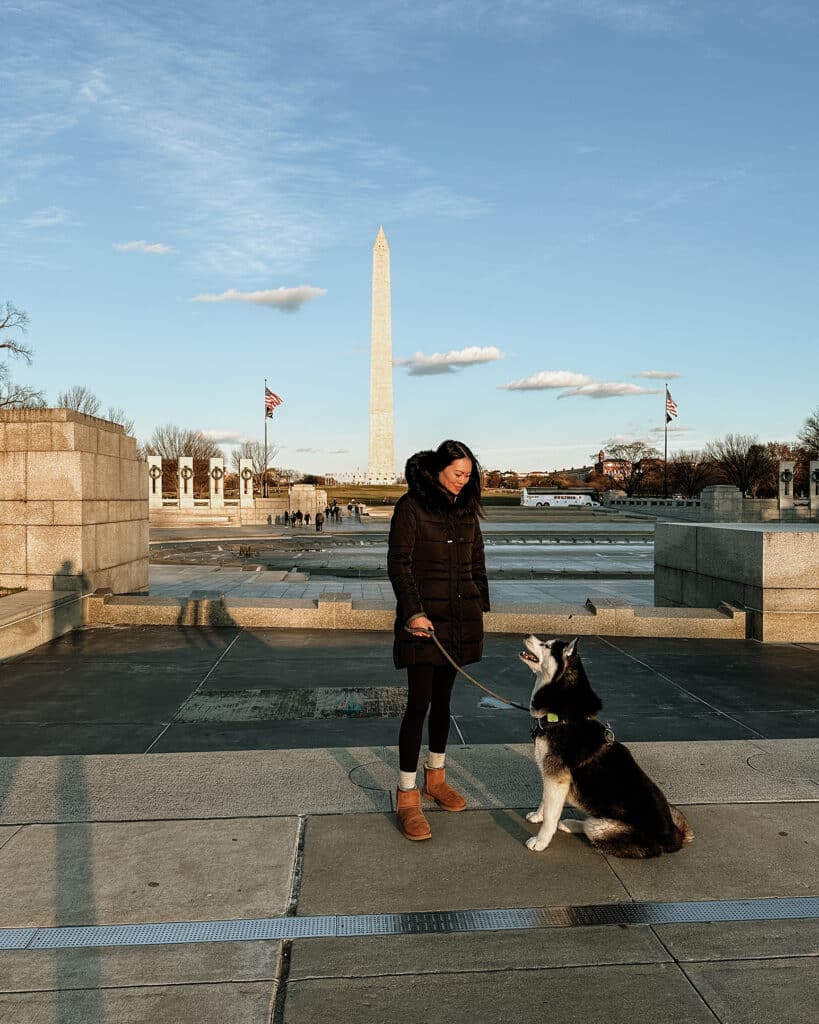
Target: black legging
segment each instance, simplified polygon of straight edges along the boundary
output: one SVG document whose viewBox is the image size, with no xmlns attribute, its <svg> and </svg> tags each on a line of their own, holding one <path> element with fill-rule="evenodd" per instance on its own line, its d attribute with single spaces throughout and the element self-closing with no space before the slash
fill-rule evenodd
<svg viewBox="0 0 819 1024">
<path fill-rule="evenodd" d="M 428 727 L 430 752 L 445 753 L 450 724 L 450 698 L 456 675 L 455 669 L 450 666 L 415 665 L 407 667 L 408 687 L 408 702 L 399 733 L 399 767 L 401 771 L 413 772 L 417 770 L 422 738 L 424 720 L 429 709 L 429 720 Z"/>
</svg>

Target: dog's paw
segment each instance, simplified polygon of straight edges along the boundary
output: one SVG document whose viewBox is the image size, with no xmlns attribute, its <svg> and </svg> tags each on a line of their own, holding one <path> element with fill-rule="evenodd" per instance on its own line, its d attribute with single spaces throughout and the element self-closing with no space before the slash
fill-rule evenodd
<svg viewBox="0 0 819 1024">
<path fill-rule="evenodd" d="M 558 830 L 569 833 L 580 834 L 584 833 L 584 826 L 583 822 L 577 819 L 570 818 L 561 820 L 558 825 Z"/>
<path fill-rule="evenodd" d="M 543 812 L 538 809 L 531 811 L 526 814 L 526 820 L 533 823 L 541 823 L 543 820 Z"/>
<path fill-rule="evenodd" d="M 535 852 L 539 852 L 547 848 L 549 844 L 548 841 L 540 840 L 538 836 L 533 836 L 526 840 L 526 845 L 528 849 Z"/>
</svg>

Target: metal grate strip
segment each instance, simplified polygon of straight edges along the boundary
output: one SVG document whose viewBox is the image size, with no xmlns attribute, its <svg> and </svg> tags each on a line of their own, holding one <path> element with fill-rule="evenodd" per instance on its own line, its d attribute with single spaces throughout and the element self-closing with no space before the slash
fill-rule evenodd
<svg viewBox="0 0 819 1024">
<path fill-rule="evenodd" d="M 534 908 L 487 909 L 367 915 L 334 915 L 214 921 L 42 928 L 0 928 L 0 949 L 49 949 L 243 941 L 254 941 L 328 937 L 425 934 L 602 926 L 649 925 L 819 918 L 819 896 L 783 898 L 670 902 L 644 902 Z"/>
<path fill-rule="evenodd" d="M 37 929 L 33 928 L 0 928 L 0 949 L 8 950 L 13 949 L 26 949 L 36 933 Z"/>
</svg>

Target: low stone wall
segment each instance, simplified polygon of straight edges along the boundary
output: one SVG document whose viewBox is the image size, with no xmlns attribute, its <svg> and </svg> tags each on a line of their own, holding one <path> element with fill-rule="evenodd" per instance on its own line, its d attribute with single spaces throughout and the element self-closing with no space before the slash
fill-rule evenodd
<svg viewBox="0 0 819 1024">
<path fill-rule="evenodd" d="M 819 642 L 819 526 L 790 524 L 690 524 L 657 522 L 655 529 L 655 567 L 654 602 L 657 607 L 709 607 L 725 601 L 745 610 L 748 617 L 748 635 L 761 641 L 800 642 Z"/>
<path fill-rule="evenodd" d="M 809 500 L 800 500 L 780 510 L 780 504 L 777 498 L 759 499 L 743 498 L 737 488 L 724 485 L 704 488 L 700 499 L 645 497 L 625 497 L 622 492 L 607 492 L 604 496 L 604 506 L 634 515 L 673 521 L 757 523 L 774 522 L 812 522 L 812 512 Z"/>
<path fill-rule="evenodd" d="M 75 590 L 86 592 L 105 586 L 119 593 L 148 589 L 148 502 L 145 485 L 147 465 L 137 458 L 135 439 L 126 435 L 121 425 L 64 409 L 0 410 L 0 586 L 44 591 Z"/>
<path fill-rule="evenodd" d="M 392 631 L 395 616 L 394 605 L 375 601 L 353 601 L 349 593 L 327 592 L 316 599 L 247 599 L 224 597 L 217 592 L 201 592 L 188 598 L 116 597 L 112 595 L 94 595 L 87 600 L 87 624 L 94 626 L 155 625 L 263 628 L 337 629 Z M 733 607 L 687 609 L 634 607 L 619 599 L 603 599 L 581 605 L 502 605 L 484 616 L 485 630 L 491 633 L 554 635 L 590 635 L 730 639 L 746 638 L 745 614 Z"/>
<path fill-rule="evenodd" d="M 309 485 L 294 485 L 291 490 L 272 495 L 267 498 L 254 497 L 252 505 L 227 504 L 212 507 L 206 502 L 181 509 L 176 503 L 150 508 L 150 526 L 164 528 L 200 526 L 214 526 L 283 525 L 285 511 L 290 512 L 299 509 L 304 513 L 309 513 L 313 522 L 316 513 L 319 509 L 323 511 L 327 504 L 327 492 Z"/>
<path fill-rule="evenodd" d="M 83 599 L 79 593 L 34 591 L 14 594 L 0 598 L 0 662 L 16 657 L 57 638 L 82 626 L 84 621 Z"/>
</svg>

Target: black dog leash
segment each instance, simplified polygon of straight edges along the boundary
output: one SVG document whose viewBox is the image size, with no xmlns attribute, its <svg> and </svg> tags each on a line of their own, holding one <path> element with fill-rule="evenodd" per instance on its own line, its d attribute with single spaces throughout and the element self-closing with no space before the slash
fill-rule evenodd
<svg viewBox="0 0 819 1024">
<path fill-rule="evenodd" d="M 456 671 L 462 675 L 474 685 L 496 699 L 507 705 L 529 713 L 529 708 L 518 703 L 504 698 L 477 681 L 455 662 L 436 636 L 434 630 L 417 627 L 404 626 L 405 630 L 413 634 L 421 633 L 428 638 L 432 639 L 440 651 Z"/>
</svg>

